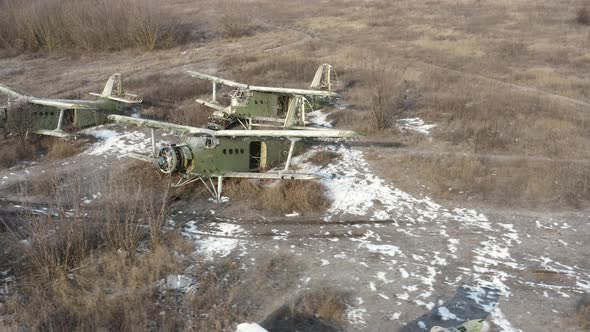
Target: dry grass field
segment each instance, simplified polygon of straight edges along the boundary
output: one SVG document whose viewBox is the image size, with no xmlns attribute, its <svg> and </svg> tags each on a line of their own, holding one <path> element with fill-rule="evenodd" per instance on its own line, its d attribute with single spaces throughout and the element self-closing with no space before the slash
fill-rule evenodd
<svg viewBox="0 0 590 332">
<path fill-rule="evenodd" d="M 144 115 L 198 127 L 207 123 L 207 111 L 192 101 L 208 93 L 210 86 L 187 77 L 182 70 L 192 69 L 251 84 L 308 87 L 319 64 L 331 63 L 337 71 L 341 98 L 328 117 L 338 127 L 362 132 L 362 149 L 373 171 L 405 191 L 449 201 L 502 209 L 583 210 L 590 205 L 590 109 L 590 3 L 580 0 L 554 1 L 516 0 L 365 1 L 177 0 L 24 1 L 0 0 L 0 82 L 32 95 L 48 97 L 82 96 L 100 89 L 111 73 L 122 72 L 128 92 L 145 95 Z M 155 288 L 155 282 L 191 267 L 189 246 L 176 229 L 163 228 L 172 203 L 187 193 L 159 193 L 160 180 L 133 169 L 102 183 L 104 216 L 86 216 L 79 208 L 82 196 L 63 193 L 63 179 L 48 177 L 44 182 L 24 184 L 17 189 L 29 195 L 47 195 L 57 210 L 67 204 L 75 216 L 65 218 L 65 211 L 53 217 L 25 216 L 26 225 L 8 232 L 14 236 L 7 242 L 15 256 L 19 292 L 0 307 L 0 315 L 14 318 L 0 325 L 12 330 L 171 330 L 191 327 L 199 331 L 227 331 L 240 322 L 259 319 L 271 296 L 280 297 L 295 281 L 298 261 L 282 256 L 246 268 L 238 261 L 218 262 L 193 269 L 194 276 L 204 276 L 196 293 L 181 295 Z M 323 213 L 329 204 L 320 183 L 286 183 L 265 187 L 246 181 L 227 182 L 227 195 L 258 211 Z M 0 168 L 9 168 L 21 161 L 57 162 L 81 152 L 82 143 L 42 142 L 37 147 L 10 136 L 0 141 Z M 322 286 L 291 301 L 289 310 L 311 317 L 319 315 L 339 326 L 345 326 L 344 311 L 349 297 Z M 426 135 L 397 128 L 399 118 L 418 118 L 436 126 Z M 339 158 L 332 153 L 317 153 L 308 162 L 324 166 Z M 587 302 L 578 308 L 579 325 L 588 328 Z M 120 180 L 139 173 L 139 180 Z M 185 316 L 202 318 L 186 322 Z M 80 177 L 78 187 L 86 184 Z"/>
</svg>

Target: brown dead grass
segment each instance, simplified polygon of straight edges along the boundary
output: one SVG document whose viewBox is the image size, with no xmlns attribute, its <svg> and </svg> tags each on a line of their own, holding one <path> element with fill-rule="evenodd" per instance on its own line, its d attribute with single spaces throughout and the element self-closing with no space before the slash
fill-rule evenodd
<svg viewBox="0 0 590 332">
<path fill-rule="evenodd" d="M 188 37 L 188 29 L 179 23 L 159 2 L 150 0 L 132 1 L 128 0 L 122 1 L 103 0 L 97 1 L 70 1 L 58 0 L 40 1 L 36 0 L 20 1 L 7 0 L 0 3 L 0 48 L 12 48 L 21 50 L 48 51 L 76 49 L 90 51 L 118 50 L 126 48 L 139 48 L 147 50 L 173 47 L 186 41 Z"/>
<path fill-rule="evenodd" d="M 224 38 L 233 39 L 254 34 L 258 28 L 256 21 L 255 13 L 250 5 L 243 2 L 232 0 L 225 0 L 220 2 L 219 9 L 222 14 L 218 18 L 216 24 L 217 33 Z"/>
<path fill-rule="evenodd" d="M 11 167 L 15 165 L 20 161 L 26 160 L 30 160 L 34 159 L 35 155 L 34 151 L 35 151 L 34 147 L 29 144 L 22 145 L 17 143 L 13 140 L 0 140 L 0 144 L 2 147 L 0 150 L 0 168 L 6 168 Z"/>
<path fill-rule="evenodd" d="M 300 278 L 301 266 L 292 256 L 279 255 L 264 260 L 252 269 L 245 269 L 239 260 L 234 257 L 219 261 L 197 272 L 200 277 L 198 290 L 193 294 L 187 296 L 188 309 L 192 317 L 200 317 L 194 321 L 194 328 L 199 331 L 213 331 L 217 332 L 226 331 L 237 323 L 241 323 L 245 321 L 252 321 L 260 319 L 262 305 L 271 301 L 272 295 L 279 297 Z"/>
<path fill-rule="evenodd" d="M 440 198 L 453 199 L 457 198 L 503 205 L 518 205 L 528 207 L 535 207 L 541 205 L 548 205 L 582 207 L 590 200 L 590 173 L 587 169 L 588 163 L 570 163 L 566 162 L 528 159 L 524 157 L 504 157 L 436 155 L 411 155 L 396 157 L 386 171 L 388 176 L 400 178 L 400 174 L 418 179 L 418 183 L 425 185 L 429 191 Z M 385 163 L 382 159 L 374 162 Z M 404 189 L 412 191 L 412 187 Z"/>
<path fill-rule="evenodd" d="M 151 175 L 141 178 L 141 170 L 132 167 L 134 176 L 116 171 L 106 179 L 60 175 L 61 179 L 47 175 L 52 182 L 50 191 L 47 195 L 51 201 L 48 214 L 28 214 L 23 216 L 23 222 L 20 228 L 14 230 L 14 247 L 18 248 L 21 259 L 15 267 L 19 291 L 9 302 L 6 310 L 12 314 L 20 326 L 44 330 L 57 330 L 102 329 L 139 331 L 149 329 L 175 329 L 182 324 L 175 311 L 166 304 L 166 294 L 159 294 L 155 283 L 170 273 L 178 273 L 183 265 L 182 257 L 187 248 L 182 238 L 175 233 L 165 232 L 163 228 L 167 211 L 168 197 L 166 188 L 155 184 Z M 101 192 L 88 210 L 82 203 L 88 192 Z M 25 244 L 19 239 L 28 239 Z"/>
<path fill-rule="evenodd" d="M 77 141 L 68 141 L 61 139 L 53 139 L 49 138 L 44 140 L 43 145 L 47 147 L 47 152 L 46 157 L 50 160 L 58 160 L 67 158 L 79 154 L 83 149 L 87 142 Z"/>
<path fill-rule="evenodd" d="M 299 313 L 305 316 L 318 318 L 323 321 L 331 323 L 331 325 L 346 326 L 348 322 L 346 315 L 347 305 L 350 304 L 350 294 L 344 291 L 335 288 L 327 287 L 321 287 L 304 292 L 296 301 L 291 304 L 290 308 L 293 314 Z"/>
<path fill-rule="evenodd" d="M 246 201 L 255 208 L 261 210 L 283 213 L 300 212 L 322 212 L 327 208 L 329 201 L 325 194 L 325 188 L 319 183 L 312 181 L 284 180 L 272 183 L 266 186 L 262 186 L 251 180 L 236 180 L 227 182 L 224 190 L 228 197 Z"/>
<path fill-rule="evenodd" d="M 325 166 L 329 164 L 340 156 L 338 153 L 332 151 L 322 150 L 324 151 L 320 151 L 316 152 L 311 156 L 307 159 L 307 162 L 310 162 L 315 165 L 321 166 Z"/>
</svg>

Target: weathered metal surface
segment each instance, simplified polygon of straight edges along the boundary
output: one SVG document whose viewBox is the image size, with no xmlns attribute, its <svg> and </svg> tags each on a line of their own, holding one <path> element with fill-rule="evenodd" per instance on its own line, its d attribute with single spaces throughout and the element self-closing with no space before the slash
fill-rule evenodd
<svg viewBox="0 0 590 332">
<path fill-rule="evenodd" d="M 214 136 L 215 131 L 208 129 L 203 128 L 199 128 L 188 126 L 176 124 L 153 120 L 137 118 L 130 117 L 118 115 L 109 115 L 108 118 L 109 120 L 120 123 L 132 124 L 145 127 L 162 129 L 169 130 L 181 133 L 189 133 L 195 135 L 199 135 Z"/>
<path fill-rule="evenodd" d="M 213 130 L 182 125 L 153 120 L 143 119 L 117 115 L 109 115 L 107 119 L 117 122 L 137 125 L 152 128 L 156 128 L 175 131 L 181 133 L 204 136 L 227 137 L 258 137 L 295 138 L 350 138 L 359 137 L 356 132 L 345 130 L 326 129 L 320 130 L 284 130 L 280 129 L 272 130 Z"/>
<path fill-rule="evenodd" d="M 14 101 L 23 102 L 33 106 L 30 109 L 32 122 L 31 127 L 37 129 L 34 133 L 62 137 L 61 130 L 74 130 L 104 123 L 107 121 L 107 114 L 117 114 L 122 112 L 128 105 L 141 103 L 142 98 L 138 96 L 124 92 L 120 74 L 114 74 L 109 79 L 102 93 L 103 94 L 91 94 L 100 97 L 95 100 L 76 100 L 62 99 L 40 98 L 26 95 L 15 91 L 3 85 L 0 85 L 0 93 L 5 94 L 9 96 L 9 101 Z"/>
<path fill-rule="evenodd" d="M 313 107 L 330 103 L 338 94 L 332 92 L 332 78 L 337 78 L 334 69 L 328 64 L 323 64 L 318 68 L 310 89 L 304 89 L 258 86 L 245 84 L 202 73 L 191 71 L 187 72 L 191 77 L 212 81 L 212 98 L 211 102 L 196 100 L 201 104 L 216 110 L 211 116 L 212 120 L 222 127 L 229 125 L 238 119 L 243 123 L 248 123 L 248 129 L 260 125 L 269 125 L 265 119 L 273 118 L 272 124 L 279 127 L 305 126 L 305 116 L 306 108 L 313 109 Z M 226 106 L 218 104 L 216 99 L 217 91 L 217 83 L 236 88 L 230 95 L 231 99 L 230 105 Z"/>
</svg>

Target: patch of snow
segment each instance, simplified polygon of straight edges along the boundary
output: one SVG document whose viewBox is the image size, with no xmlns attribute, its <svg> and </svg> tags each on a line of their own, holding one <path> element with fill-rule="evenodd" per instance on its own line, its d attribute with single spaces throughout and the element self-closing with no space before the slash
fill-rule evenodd
<svg viewBox="0 0 590 332">
<path fill-rule="evenodd" d="M 367 243 L 363 245 L 369 250 L 369 252 L 377 253 L 385 255 L 392 256 L 392 257 L 396 255 L 396 253 L 399 253 L 400 251 L 399 247 L 391 245 L 383 244 L 385 245 L 379 245 Z"/>
<path fill-rule="evenodd" d="M 227 257 L 242 244 L 243 244 L 241 240 L 233 237 L 244 234 L 242 227 L 236 224 L 222 223 L 210 223 L 207 225 L 210 229 L 203 231 L 199 230 L 195 221 L 191 221 L 186 224 L 182 234 L 193 238 L 198 247 L 197 252 L 205 256 L 206 260 L 213 260 L 218 257 Z"/>
<path fill-rule="evenodd" d="M 259 325 L 255 323 L 241 323 L 243 324 L 238 324 L 237 329 L 235 332 L 268 332 L 267 330 L 263 328 Z"/>
<path fill-rule="evenodd" d="M 446 307 L 443 306 L 438 308 L 438 313 L 440 316 L 442 320 L 456 320 L 458 319 L 456 315 L 449 311 Z"/>
<path fill-rule="evenodd" d="M 418 132 L 425 135 L 430 135 L 430 130 L 438 125 L 434 124 L 426 124 L 422 119 L 418 118 L 407 118 L 403 119 L 399 119 L 397 127 L 403 130 L 409 130 Z"/>
</svg>

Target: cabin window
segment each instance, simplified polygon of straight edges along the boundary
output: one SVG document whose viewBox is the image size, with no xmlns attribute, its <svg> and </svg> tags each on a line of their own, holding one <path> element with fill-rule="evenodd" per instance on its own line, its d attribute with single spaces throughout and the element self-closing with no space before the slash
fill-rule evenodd
<svg viewBox="0 0 590 332">
<path fill-rule="evenodd" d="M 228 153 L 227 152 L 226 149 L 223 149 L 222 152 L 224 154 Z"/>
<path fill-rule="evenodd" d="M 244 154 L 245 152 L 244 148 L 241 148 L 240 151 L 241 154 Z"/>
<path fill-rule="evenodd" d="M 54 116 L 54 112 L 51 112 L 50 115 L 53 116 Z"/>
<path fill-rule="evenodd" d="M 229 153 L 230 155 L 233 154 L 233 149 L 229 149 Z"/>
<path fill-rule="evenodd" d="M 255 104 L 258 104 L 258 101 L 255 100 Z"/>
</svg>

